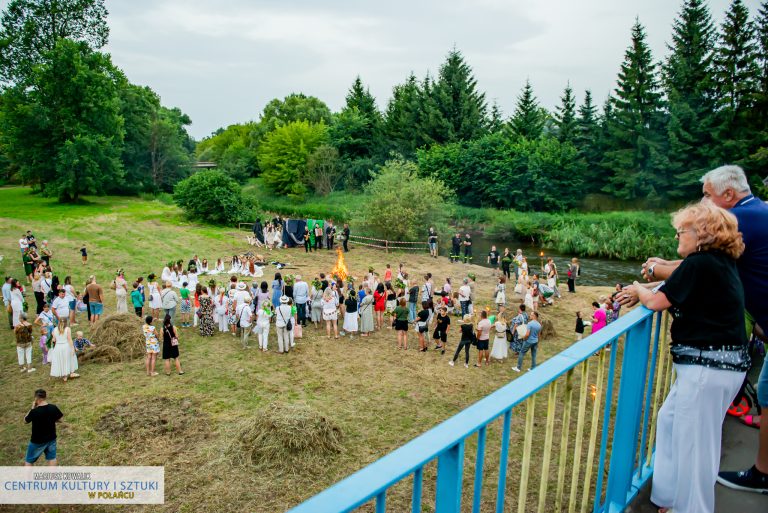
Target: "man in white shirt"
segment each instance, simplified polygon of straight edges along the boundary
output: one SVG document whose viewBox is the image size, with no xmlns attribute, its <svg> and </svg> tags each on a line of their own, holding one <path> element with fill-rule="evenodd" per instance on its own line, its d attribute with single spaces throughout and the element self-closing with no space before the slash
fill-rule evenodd
<svg viewBox="0 0 768 513">
<path fill-rule="evenodd" d="M 464 278 L 463 283 L 458 292 L 459 296 L 459 300 L 461 307 L 461 313 L 462 317 L 469 314 L 469 307 L 471 294 L 471 290 L 468 278 Z"/>
<path fill-rule="evenodd" d="M 18 241 L 20 249 L 21 254 L 24 255 L 29 246 L 29 242 L 25 234 Z"/>
<path fill-rule="evenodd" d="M 245 303 L 246 299 L 249 300 L 249 304 L 253 300 L 248 290 L 248 288 L 245 282 L 238 282 L 234 298 L 235 300 L 235 309 L 239 308 L 241 305 Z"/>
<path fill-rule="evenodd" d="M 301 275 L 297 275 L 293 290 L 293 296 L 297 309 L 297 321 L 304 327 L 306 327 L 306 304 L 309 298 L 309 287 L 307 283 L 303 281 Z"/>
<path fill-rule="evenodd" d="M 244 350 L 249 347 L 248 340 L 251 330 L 252 319 L 251 300 L 250 295 L 248 295 L 240 302 L 238 301 L 235 312 L 238 326 L 241 330 L 241 335 Z"/>
<path fill-rule="evenodd" d="M 292 320 L 291 307 L 288 303 L 289 299 L 286 295 L 280 298 L 280 306 L 276 308 L 275 316 L 277 335 L 278 349 L 278 353 L 289 352 L 291 344 L 291 336 L 292 328 L 290 331 L 287 326 Z"/>
<path fill-rule="evenodd" d="M 70 313 L 69 300 L 65 297 L 65 293 L 64 289 L 60 289 L 58 295 L 54 300 L 52 304 L 52 309 L 56 317 L 60 319 L 68 320 Z"/>
</svg>

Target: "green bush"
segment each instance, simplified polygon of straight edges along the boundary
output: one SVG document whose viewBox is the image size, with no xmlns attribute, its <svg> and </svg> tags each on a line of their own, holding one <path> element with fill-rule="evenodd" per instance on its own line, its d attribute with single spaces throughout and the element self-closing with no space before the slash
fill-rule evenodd
<svg viewBox="0 0 768 513">
<path fill-rule="evenodd" d="M 174 201 L 192 218 L 218 224 L 230 224 L 251 219 L 253 211 L 243 199 L 240 187 L 234 180 L 218 170 L 199 172 L 176 184 L 174 191 Z"/>
</svg>

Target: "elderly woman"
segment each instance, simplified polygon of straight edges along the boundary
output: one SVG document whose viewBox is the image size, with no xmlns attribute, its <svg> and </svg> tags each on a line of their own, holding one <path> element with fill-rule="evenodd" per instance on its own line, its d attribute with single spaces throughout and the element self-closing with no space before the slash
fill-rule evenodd
<svg viewBox="0 0 768 513">
<path fill-rule="evenodd" d="M 655 462 L 651 500 L 661 508 L 660 513 L 672 510 L 677 513 L 711 513 L 715 511 L 714 489 L 720 458 L 722 424 L 728 407 L 740 388 L 750 364 L 744 322 L 744 293 L 735 262 L 745 248 L 733 214 L 706 202 L 684 208 L 675 214 L 673 220 L 682 262 L 666 281 L 650 290 L 637 282 L 625 289 L 625 294 L 634 295 L 647 307 L 656 311 L 669 309 L 673 319 L 671 330 L 671 352 L 677 377 L 659 413 L 657 426 Z"/>
</svg>

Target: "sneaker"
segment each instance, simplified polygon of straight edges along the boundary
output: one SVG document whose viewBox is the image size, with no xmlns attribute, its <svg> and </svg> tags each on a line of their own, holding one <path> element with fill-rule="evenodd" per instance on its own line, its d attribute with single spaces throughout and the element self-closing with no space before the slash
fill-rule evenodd
<svg viewBox="0 0 768 513">
<path fill-rule="evenodd" d="M 466 362 L 464 365 L 465 368 L 469 368 L 469 366 Z"/>
<path fill-rule="evenodd" d="M 448 362 L 451 367 L 452 365 L 452 368 L 455 364 L 456 363 L 452 360 Z"/>
<path fill-rule="evenodd" d="M 515 366 L 516 367 L 512 367 L 512 369 L 514 372 L 518 372 L 518 373 L 522 371 L 517 367 Z"/>
<path fill-rule="evenodd" d="M 768 495 L 768 474 L 762 473 L 754 466 L 749 469 L 741 471 L 721 472 L 718 474 L 717 481 L 722 485 L 737 490 L 754 492 Z"/>
</svg>

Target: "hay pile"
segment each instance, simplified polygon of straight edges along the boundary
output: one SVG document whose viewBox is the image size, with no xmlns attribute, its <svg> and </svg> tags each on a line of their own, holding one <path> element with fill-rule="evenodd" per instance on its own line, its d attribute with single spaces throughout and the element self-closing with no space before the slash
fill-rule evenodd
<svg viewBox="0 0 768 513">
<path fill-rule="evenodd" d="M 143 356 L 145 352 L 145 341 L 142 329 L 143 323 L 135 314 L 113 314 L 100 321 L 91 334 L 91 341 L 97 346 L 89 350 L 79 357 L 80 362 L 90 361 L 109 362 L 124 361 Z"/>
<path fill-rule="evenodd" d="M 171 437 L 187 436 L 207 423 L 190 399 L 159 397 L 141 397 L 127 401 L 117 405 L 102 415 L 94 429 L 110 434 L 114 438 L 136 441 L 145 441 L 164 436 Z"/>
<path fill-rule="evenodd" d="M 558 337 L 552 321 L 547 319 L 541 321 L 542 328 L 539 339 L 544 340 L 555 338 Z"/>
<path fill-rule="evenodd" d="M 241 425 L 228 453 L 238 464 L 250 465 L 263 469 L 268 468 L 278 473 L 282 471 L 295 472 L 320 471 L 326 466 L 328 459 L 342 451 L 343 447 L 341 443 L 342 436 L 340 428 L 327 418 L 306 405 L 294 404 L 271 403 L 260 411 L 254 418 L 248 420 Z"/>
</svg>

